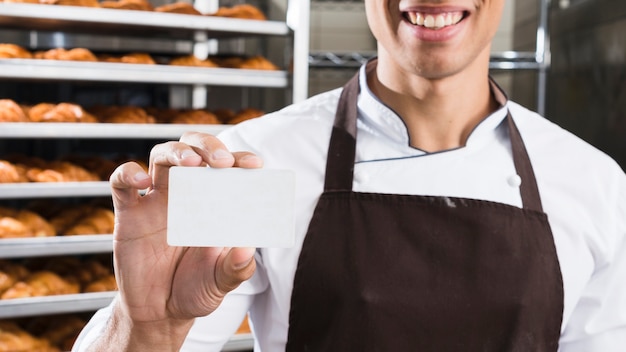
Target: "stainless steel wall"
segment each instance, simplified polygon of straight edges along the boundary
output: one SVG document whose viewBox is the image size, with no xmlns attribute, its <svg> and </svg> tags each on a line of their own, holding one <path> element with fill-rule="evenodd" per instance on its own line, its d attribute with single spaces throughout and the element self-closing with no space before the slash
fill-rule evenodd
<svg viewBox="0 0 626 352">
<path fill-rule="evenodd" d="M 546 115 L 550 118 L 611 155 L 626 169 L 626 0 L 579 0 L 561 8 L 557 3 L 552 10 L 551 16 L 552 66 L 549 72 L 547 106 Z"/>
<path fill-rule="evenodd" d="M 549 21 L 552 63 L 548 73 L 545 116 L 614 157 L 626 170 L 626 0 L 552 0 Z M 537 9 L 541 0 L 516 1 L 514 44 L 515 50 L 533 51 L 535 44 Z M 512 95 L 513 99 L 531 108 L 535 106 L 536 81 L 537 75 L 532 70 L 514 73 Z"/>
</svg>

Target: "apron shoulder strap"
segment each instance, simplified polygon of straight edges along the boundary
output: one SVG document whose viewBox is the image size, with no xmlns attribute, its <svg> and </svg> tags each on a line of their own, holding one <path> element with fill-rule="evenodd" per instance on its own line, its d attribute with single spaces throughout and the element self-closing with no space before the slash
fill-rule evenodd
<svg viewBox="0 0 626 352">
<path fill-rule="evenodd" d="M 354 164 L 356 151 L 357 116 L 358 112 L 357 103 L 359 91 L 359 73 L 357 73 L 343 88 L 338 104 L 330 140 L 327 160 L 324 191 L 351 191 L 353 182 Z"/>
<path fill-rule="evenodd" d="M 507 115 L 507 120 L 513 158 L 516 170 L 522 181 L 520 185 L 520 190 L 523 206 L 524 208 L 541 212 L 543 212 L 542 205 L 534 171 L 524 143 L 520 133 L 509 111 Z"/>
</svg>

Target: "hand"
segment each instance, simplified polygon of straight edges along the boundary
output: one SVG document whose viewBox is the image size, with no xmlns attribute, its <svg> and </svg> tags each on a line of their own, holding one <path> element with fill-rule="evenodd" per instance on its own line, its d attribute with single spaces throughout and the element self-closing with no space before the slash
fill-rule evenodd
<svg viewBox="0 0 626 352">
<path fill-rule="evenodd" d="M 135 326 L 178 323 L 189 326 L 193 318 L 209 314 L 217 308 L 226 294 L 235 288 L 243 281 L 251 277 L 255 269 L 254 248 L 195 248 L 169 247 L 166 242 L 166 228 L 168 184 L 168 171 L 171 166 L 196 166 L 207 165 L 217 168 L 235 167 L 252 168 L 262 167 L 261 159 L 248 152 L 229 152 L 215 136 L 198 133 L 187 133 L 177 142 L 169 142 L 155 146 L 150 153 L 149 176 L 135 163 L 127 163 L 117 168 L 110 178 L 116 218 L 114 237 L 114 259 L 116 276 L 120 291 L 120 300 L 116 309 Z M 140 196 L 138 190 L 148 189 L 144 196 Z"/>
</svg>

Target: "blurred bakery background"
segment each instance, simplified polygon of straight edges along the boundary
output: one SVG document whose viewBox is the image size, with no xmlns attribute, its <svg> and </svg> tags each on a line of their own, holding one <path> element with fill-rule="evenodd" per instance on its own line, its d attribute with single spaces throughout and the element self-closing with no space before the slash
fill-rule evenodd
<svg viewBox="0 0 626 352">
<path fill-rule="evenodd" d="M 373 56 L 377 46 L 367 27 L 363 1 L 283 0 L 202 0 L 191 1 L 157 0 L 0 0 L 0 341 L 14 341 L 12 346 L 0 351 L 67 351 L 80 328 L 95 310 L 109 303 L 116 291 L 110 262 L 113 218 L 107 180 L 114 167 L 130 159 L 146 167 L 149 150 L 156 143 L 177 138 L 186 130 L 200 130 L 212 133 L 330 89 L 342 86 L 366 60 Z M 539 112 L 613 156 L 624 167 L 626 163 L 626 35 L 626 3 L 622 0 L 506 0 L 503 20 L 492 46 L 491 74 L 512 99 Z M 249 350 L 254 343 L 246 320 L 224 350 Z"/>
</svg>

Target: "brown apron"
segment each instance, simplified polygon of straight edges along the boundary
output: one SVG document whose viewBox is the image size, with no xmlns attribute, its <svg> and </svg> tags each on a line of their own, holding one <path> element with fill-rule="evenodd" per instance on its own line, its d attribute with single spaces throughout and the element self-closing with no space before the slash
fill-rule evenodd
<svg viewBox="0 0 626 352">
<path fill-rule="evenodd" d="M 563 289 L 561 273 L 550 227 L 543 211 L 533 171 L 518 130 L 509 114 L 507 118 L 515 165 L 522 182 L 521 189 L 523 208 L 487 201 L 449 197 L 360 193 L 352 191 L 356 136 L 357 102 L 359 88 L 358 73 L 344 88 L 339 103 L 329 148 L 324 192 L 319 200 L 302 247 L 292 292 L 287 351 L 509 351 L 532 352 L 557 350 L 563 309 Z"/>
</svg>

